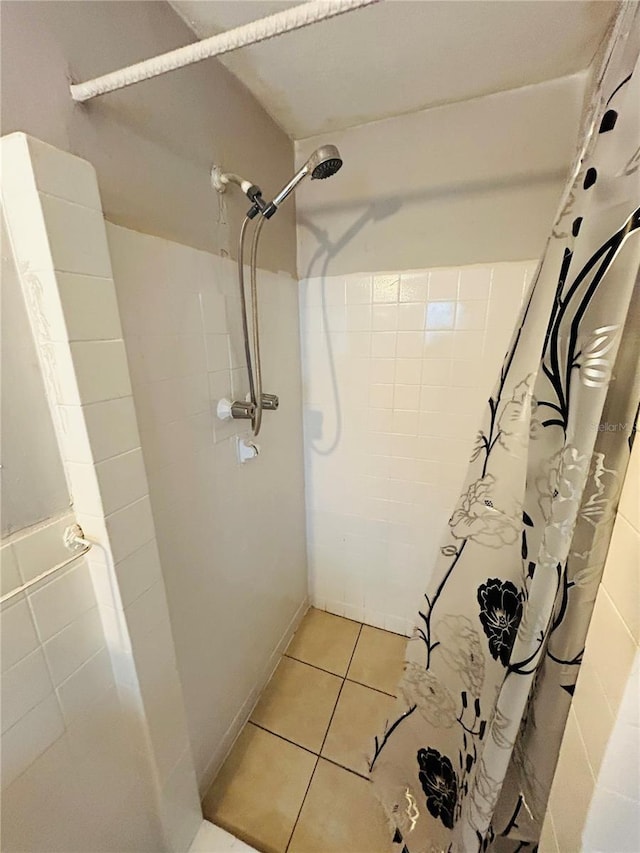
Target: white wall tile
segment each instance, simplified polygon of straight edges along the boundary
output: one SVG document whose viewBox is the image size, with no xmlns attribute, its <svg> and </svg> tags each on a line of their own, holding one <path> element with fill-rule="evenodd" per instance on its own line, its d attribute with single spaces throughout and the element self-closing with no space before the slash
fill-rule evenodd
<svg viewBox="0 0 640 853">
<path fill-rule="evenodd" d="M 371 328 L 371 316 L 372 312 L 371 305 L 357 304 L 349 304 L 346 308 L 346 329 L 350 332 L 354 332 L 368 330 Z"/>
<path fill-rule="evenodd" d="M 457 299 L 460 270 L 453 268 L 442 268 L 429 271 L 429 278 L 428 297 L 429 301 L 436 300 L 453 300 Z"/>
<path fill-rule="evenodd" d="M 313 601 L 320 606 L 394 630 L 407 630 L 414 617 L 415 602 L 424 588 L 425 551 L 433 554 L 459 487 L 486 395 L 499 368 L 519 309 L 524 281 L 524 264 L 516 263 L 448 269 L 424 270 L 314 279 L 300 283 L 301 303 L 300 312 L 305 403 L 305 458 L 307 469 L 307 517 Z M 322 538 L 319 520 L 328 510 L 343 534 Z M 367 322 L 371 308 L 371 335 L 356 342 L 342 328 L 358 329 Z M 492 351 L 485 350 L 489 305 L 501 333 L 491 332 Z M 390 556 L 389 543 L 414 549 L 419 539 L 420 553 Z M 495 268 L 499 270 L 496 298 L 504 301 L 495 305 L 491 283 Z M 330 333 L 323 333 L 322 312 L 327 312 Z M 508 283 L 514 297 L 505 301 L 503 291 Z M 331 446 L 329 454 L 316 454 L 317 446 Z M 375 555 L 370 554 L 365 543 L 376 540 Z M 343 285 L 347 304 L 326 294 L 343 294 Z M 336 409 L 341 413 L 337 430 Z"/>
<path fill-rule="evenodd" d="M 95 596 L 88 567 L 85 561 L 81 560 L 65 571 L 55 575 L 29 590 L 28 597 L 36 627 L 40 638 L 43 642 L 71 623 L 79 616 L 95 606 Z"/>
<path fill-rule="evenodd" d="M 66 328 L 66 335 L 60 340 L 79 341 L 122 339 L 122 334 L 114 285 L 112 279 L 60 272 L 55 275 Z"/>
<path fill-rule="evenodd" d="M 99 276 L 107 278 L 111 278 L 111 265 L 105 235 L 104 219 L 101 211 L 96 210 L 68 202 L 60 198 L 40 193 L 40 200 L 54 267 L 57 271 Z"/>
<path fill-rule="evenodd" d="M 370 305 L 372 300 L 372 280 L 370 275 L 363 275 L 361 276 L 349 276 L 346 280 L 346 305 L 352 305 L 361 304 Z"/>
<path fill-rule="evenodd" d="M 280 394 L 280 410 L 265 414 L 260 440 L 263 452 L 254 464 L 238 466 L 232 438 L 248 429 L 242 422 L 222 423 L 214 414 L 220 397 L 244 398 L 248 388 L 243 350 L 235 263 L 178 245 L 109 225 L 108 233 L 141 439 L 158 544 L 189 723 L 189 731 L 202 786 L 211 758 L 238 723 L 236 716 L 260 680 L 261 666 L 281 639 L 306 592 L 306 568 L 300 402 L 298 295 L 292 278 L 259 271 L 262 347 L 265 389 Z M 311 282 L 300 293 L 300 310 L 308 316 L 314 331 L 301 343 L 313 359 L 316 336 L 324 346 L 326 326 L 330 327 L 334 359 L 349 366 L 341 383 L 355 407 L 368 402 L 368 384 L 356 362 L 369 362 L 371 344 L 369 326 L 371 302 L 369 275 L 358 286 L 350 288 L 347 302 L 344 277 L 326 284 Z M 106 518 L 137 665 L 139 650 L 155 632 L 154 619 L 163 606 L 154 559 L 157 551 L 152 534 L 146 543 L 129 535 L 145 525 L 144 519 L 126 519 L 114 529 L 119 513 L 129 513 L 135 504 Z M 170 775 L 186 744 L 170 736 L 171 721 L 182 717 L 160 693 L 150 706 L 158 709 L 152 737 L 162 751 L 162 772 Z M 320 370 L 307 391 L 321 400 L 334 393 L 324 349 L 316 348 Z M 238 630 L 234 593 L 252 620 L 261 624 L 260 649 L 251 636 Z M 239 583 L 230 589 L 231 599 L 219 596 L 219 580 L 234 559 Z M 267 575 L 282 593 L 266 612 L 263 581 Z M 126 644 L 114 606 L 106 631 L 117 643 Z M 228 644 L 232 651 L 213 672 L 210 667 L 210 650 Z M 180 303 L 184 289 L 198 297 L 199 313 Z M 103 536 L 98 519 L 81 517 L 85 530 Z M 158 303 L 152 321 L 143 312 L 150 299 Z M 250 557 L 257 547 L 262 551 L 260 567 Z M 109 575 L 102 576 L 105 598 L 109 599 Z"/>
<path fill-rule="evenodd" d="M 392 332 L 396 330 L 398 325 L 398 306 L 394 304 L 384 304 L 382 305 L 374 304 L 372 308 L 372 329 L 375 331 L 388 331 Z"/>
<path fill-rule="evenodd" d="M 17 559 L 12 544 L 7 544 L 0 547 L 0 596 L 3 596 L 20 586 L 22 582 L 19 573 Z"/>
<path fill-rule="evenodd" d="M 206 334 L 207 369 L 209 372 L 227 369 L 230 367 L 229 354 L 229 338 L 227 334 Z"/>
<path fill-rule="evenodd" d="M 579 850 L 615 852 L 637 850 L 640 843 L 640 710 L 638 703 L 640 684 L 640 654 L 637 631 L 637 569 L 640 544 L 640 508 L 635 502 L 640 445 L 635 442 L 612 539 L 588 634 L 584 658 L 574 697 L 574 713 L 580 736 L 578 745 L 565 734 L 553 786 L 550 810 L 561 851 L 563 838 L 579 839 Z M 585 760 L 588 764 L 591 801 L 588 810 L 567 810 L 555 801 L 562 790 L 572 790 Z"/>
<path fill-rule="evenodd" d="M 629 465 L 622 492 L 619 507 L 619 513 L 623 517 L 633 526 L 636 531 L 640 532 L 640 455 L 637 451 L 631 454 Z"/>
<path fill-rule="evenodd" d="M 71 350 L 75 371 L 75 376 L 80 397 L 79 402 L 84 405 L 132 395 L 126 354 L 123 341 L 115 340 L 113 341 L 87 341 L 71 343 Z M 75 399 L 62 399 L 63 403 L 74 404 L 79 401 Z"/>
<path fill-rule="evenodd" d="M 408 303 L 403 303 L 398 306 L 398 330 L 403 331 L 420 331 L 424 329 L 426 320 L 424 303 Z"/>
<path fill-rule="evenodd" d="M 2 699 L 1 712 L 2 732 L 7 730 L 29 711 L 43 700 L 52 692 L 53 688 L 42 651 L 38 648 L 3 673 L 2 680 Z"/>
<path fill-rule="evenodd" d="M 487 302 L 483 300 L 466 300 L 464 301 L 458 301 L 456 307 L 455 328 L 463 330 L 483 330 L 486 324 Z"/>
<path fill-rule="evenodd" d="M 27 143 L 36 185 L 39 191 L 102 212 L 95 170 L 91 164 L 32 137 L 27 137 Z"/>
<path fill-rule="evenodd" d="M 637 647 L 627 627 L 624 623 L 606 591 L 606 587 L 601 587 L 595 604 L 587 642 L 588 651 L 592 666 L 602 685 L 612 711 L 616 713 L 621 701 Z M 607 643 L 599 642 L 601 637 L 607 637 Z M 615 649 L 615 655 L 611 655 L 611 649 Z"/>
<path fill-rule="evenodd" d="M 400 276 L 396 274 L 377 274 L 373 276 L 373 303 L 380 303 L 397 302 L 399 298 L 399 290 Z"/>
<path fill-rule="evenodd" d="M 20 531 L 11 537 L 12 547 L 22 582 L 28 582 L 54 565 L 67 559 L 71 555 L 64 543 L 64 533 L 67 527 L 75 522 L 71 512 L 59 517 Z"/>
<path fill-rule="evenodd" d="M 445 330 L 453 328 L 455 321 L 456 305 L 455 301 L 446 301 L 438 301 L 428 302 L 426 309 L 426 330 Z"/>
<path fill-rule="evenodd" d="M 120 562 L 154 538 L 154 526 L 149 497 L 143 497 L 130 505 L 109 515 L 106 520 L 106 525 L 109 535 L 113 557 L 116 563 Z"/>
<path fill-rule="evenodd" d="M 132 397 L 129 396 L 83 406 L 73 406 L 61 407 L 68 432 L 68 442 L 64 442 L 68 460 L 75 462 L 100 462 L 115 455 L 132 450 L 139 445 L 136 415 Z"/>
<path fill-rule="evenodd" d="M 408 358 L 421 358 L 423 354 L 424 339 L 422 331 L 397 331 L 396 357 L 399 359 Z"/>
<path fill-rule="evenodd" d="M 636 644 L 640 644 L 640 573 L 637 569 L 640 565 L 640 534 L 621 513 L 617 518 L 607 558 L 607 567 L 603 580 L 603 584 L 613 604 L 635 640 Z M 636 471 L 630 471 L 630 476 L 634 475 Z"/>
<path fill-rule="evenodd" d="M 116 564 L 115 569 L 119 585 L 119 590 L 124 606 L 129 605 L 160 579 L 160 560 L 156 540 L 153 539 L 121 561 Z"/>
<path fill-rule="evenodd" d="M 57 694 L 65 722 L 68 726 L 100 697 L 108 690 L 114 686 L 114 681 L 110 658 L 107 650 L 102 648 L 78 667 L 69 677 L 60 683 L 57 689 Z"/>
<path fill-rule="evenodd" d="M 428 293 L 429 271 L 419 271 L 417 272 L 409 272 L 401 274 L 400 287 L 400 301 L 414 303 L 426 303 Z"/>
<path fill-rule="evenodd" d="M 488 300 L 491 288 L 492 270 L 491 266 L 472 266 L 461 269 L 458 292 L 458 299 L 463 301 L 470 300 Z"/>
<path fill-rule="evenodd" d="M 605 851 L 612 853 L 636 853 L 640 848 L 640 803 L 636 800 L 625 797 L 600 788 L 596 788 L 587 820 L 584 842 L 581 848 L 586 853 L 601 853 Z"/>
<path fill-rule="evenodd" d="M 2 655 L 0 657 L 3 672 L 15 664 L 38 647 L 39 643 L 30 609 L 25 596 L 20 596 L 6 603 L 2 608 L 0 623 L 0 631 Z"/>
<path fill-rule="evenodd" d="M 78 617 L 44 643 L 44 652 L 54 685 L 58 686 L 91 657 L 97 653 L 104 644 L 104 636 L 101 619 L 97 607 L 94 607 Z"/>
<path fill-rule="evenodd" d="M 202 823 L 202 814 L 200 809 L 197 783 L 190 752 L 187 748 L 175 766 L 162 791 L 162 800 L 169 841 L 172 850 L 179 851 L 189 851 L 192 843 Z"/>
<path fill-rule="evenodd" d="M 141 449 L 138 448 L 113 457 L 96 465 L 96 472 L 104 514 L 109 514 L 145 496 L 148 492 L 146 473 Z"/>
<path fill-rule="evenodd" d="M 1 746 L 2 787 L 7 787 L 23 772 L 52 744 L 63 734 L 64 724 L 58 703 L 54 694 L 50 695 L 29 711 L 16 723 L 2 735 Z"/>
</svg>

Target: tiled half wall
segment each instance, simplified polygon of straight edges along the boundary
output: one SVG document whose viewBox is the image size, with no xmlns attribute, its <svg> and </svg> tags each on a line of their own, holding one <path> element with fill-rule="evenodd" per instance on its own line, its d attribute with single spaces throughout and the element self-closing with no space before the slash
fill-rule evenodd
<svg viewBox="0 0 640 853">
<path fill-rule="evenodd" d="M 420 597 L 428 583 L 436 551 L 460 487 L 485 402 L 496 377 L 536 263 L 525 261 L 438 269 L 312 278 L 300 282 L 300 297 L 308 552 L 312 603 L 321 609 L 393 631 L 409 634 Z"/>
<path fill-rule="evenodd" d="M 246 420 L 222 421 L 215 416 L 219 398 L 244 400 L 249 388 L 243 344 L 237 270 L 235 261 L 107 223 L 107 233 L 144 460 L 195 766 L 202 793 L 207 789 L 307 607 L 307 590 L 297 282 L 287 275 L 258 270 L 263 388 L 280 396 L 279 410 L 264 414 L 259 457 L 240 465 L 236 456 L 236 437 L 251 438 Z"/>
</svg>

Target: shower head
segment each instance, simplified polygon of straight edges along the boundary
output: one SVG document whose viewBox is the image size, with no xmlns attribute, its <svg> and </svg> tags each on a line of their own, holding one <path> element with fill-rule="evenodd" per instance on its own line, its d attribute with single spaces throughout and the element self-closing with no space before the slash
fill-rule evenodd
<svg viewBox="0 0 640 853">
<path fill-rule="evenodd" d="M 343 163 L 336 145 L 326 145 L 315 150 L 305 165 L 305 166 L 311 173 L 311 179 L 324 179 L 332 176 L 340 169 Z"/>
<path fill-rule="evenodd" d="M 304 165 L 264 210 L 263 215 L 267 218 L 271 218 L 285 199 L 308 174 L 312 180 L 329 178 L 341 168 L 343 162 L 336 145 L 324 145 L 315 150 Z"/>
</svg>

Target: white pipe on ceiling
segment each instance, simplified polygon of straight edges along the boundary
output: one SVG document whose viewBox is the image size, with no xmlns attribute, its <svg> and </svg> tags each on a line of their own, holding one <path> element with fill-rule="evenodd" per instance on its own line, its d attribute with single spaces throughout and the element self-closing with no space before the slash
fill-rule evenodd
<svg viewBox="0 0 640 853">
<path fill-rule="evenodd" d="M 71 97 L 78 102 L 84 102 L 98 96 L 209 58 L 230 52 L 244 46 L 264 41 L 286 33 L 380 1 L 378 0 L 313 0 L 213 36 L 82 83 L 70 85 Z"/>
</svg>

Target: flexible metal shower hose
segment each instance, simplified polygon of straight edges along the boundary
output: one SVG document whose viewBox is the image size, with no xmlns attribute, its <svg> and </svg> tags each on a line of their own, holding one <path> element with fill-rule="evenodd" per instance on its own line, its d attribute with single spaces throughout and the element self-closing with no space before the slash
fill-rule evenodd
<svg viewBox="0 0 640 853">
<path fill-rule="evenodd" d="M 257 254 L 260 236 L 265 220 L 261 217 L 256 225 L 252 239 L 250 255 L 250 274 L 253 354 L 252 358 L 247 308 L 244 275 L 244 246 L 246 235 L 246 230 L 250 220 L 248 216 L 243 221 L 239 235 L 238 258 L 238 274 L 240 290 L 242 322 L 251 402 L 255 405 L 255 410 L 252 420 L 252 428 L 254 436 L 258 436 L 261 428 L 262 416 L 262 379 L 259 330 L 259 315 L 257 289 Z"/>
<path fill-rule="evenodd" d="M 250 262 L 253 337 L 255 373 L 254 380 L 255 384 L 256 404 L 255 414 L 252 423 L 254 436 L 258 436 L 261 427 L 262 417 L 262 382 L 259 327 L 259 317 L 257 291 L 257 254 L 260 235 L 266 219 L 260 217 L 253 234 Z"/>
</svg>

